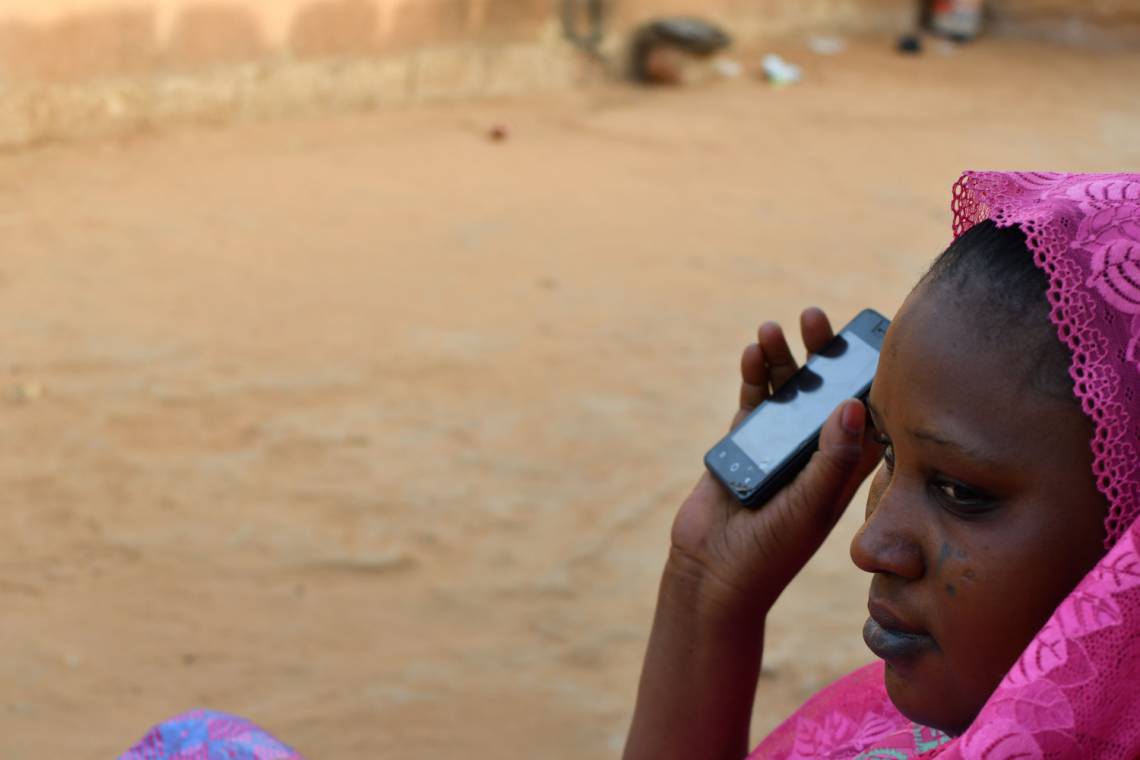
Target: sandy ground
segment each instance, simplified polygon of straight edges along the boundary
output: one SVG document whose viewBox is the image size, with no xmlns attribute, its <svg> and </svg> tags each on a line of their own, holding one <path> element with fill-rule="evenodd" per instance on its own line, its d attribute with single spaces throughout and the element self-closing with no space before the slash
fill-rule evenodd
<svg viewBox="0 0 1140 760">
<path fill-rule="evenodd" d="M 990 42 L 950 55 L 898 59 L 884 43 L 810 60 L 806 84 L 777 92 L 751 80 L 674 92 L 602 90 L 551 98 L 149 135 L 128 141 L 47 148 L 0 159 L 0 758 L 113 758 L 157 720 L 198 705 L 249 715 L 312 758 L 606 758 L 618 753 L 627 726 L 671 515 L 733 411 L 738 353 L 762 319 L 793 320 L 801 305 L 819 303 L 844 320 L 866 304 L 890 313 L 949 235 L 948 187 L 965 166 L 1111 170 L 1140 165 L 1140 58 Z M 857 505 L 773 614 L 755 730 L 769 729 L 815 688 L 869 658 L 859 636 L 867 580 L 849 564 L 846 547 L 861 512 Z M 505 144 L 486 141 L 485 127 L 501 120 L 513 128 Z"/>
</svg>

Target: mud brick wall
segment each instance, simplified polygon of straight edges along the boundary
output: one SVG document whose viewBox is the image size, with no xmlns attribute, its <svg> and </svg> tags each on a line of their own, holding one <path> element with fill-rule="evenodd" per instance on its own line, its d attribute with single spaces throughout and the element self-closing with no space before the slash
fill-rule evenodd
<svg viewBox="0 0 1140 760">
<path fill-rule="evenodd" d="M 596 66 L 562 36 L 562 0 L 0 0 L 0 148 L 87 134 L 116 133 L 186 118 L 206 118 L 212 121 L 333 108 L 367 108 L 419 100 L 507 95 L 568 87 L 597 76 Z M 819 29 L 838 33 L 897 32 L 913 23 L 917 5 L 911 0 L 608 0 L 606 51 L 615 51 L 628 30 L 647 18 L 664 14 L 698 14 L 722 22 L 743 42 Z M 1140 29 L 1140 0 L 991 0 L 996 29 L 1078 41 L 1099 34 Z"/>
<path fill-rule="evenodd" d="M 121 0 L 0 0 L 0 79 L 10 81 L 73 81 L 103 76 L 167 70 L 175 71 L 277 58 L 305 60 L 333 57 L 389 56 L 417 49 L 473 45 L 536 43 L 560 36 L 561 0 Z M 851 30 L 874 28 L 905 13 L 911 4 L 905 0 L 608 0 L 610 33 L 617 34 L 645 18 L 666 13 L 695 13 L 747 28 L 751 34 L 779 34 L 820 22 Z"/>
<path fill-rule="evenodd" d="M 1140 0 L 990 0 L 990 8 L 995 31 L 999 33 L 1080 44 L 1135 49 L 1140 46 Z"/>
</svg>

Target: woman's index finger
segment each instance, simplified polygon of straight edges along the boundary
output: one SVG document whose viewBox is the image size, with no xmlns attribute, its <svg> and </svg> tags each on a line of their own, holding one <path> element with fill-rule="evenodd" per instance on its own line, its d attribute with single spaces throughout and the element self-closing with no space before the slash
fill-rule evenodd
<svg viewBox="0 0 1140 760">
<path fill-rule="evenodd" d="M 776 322 L 766 322 L 758 329 L 758 342 L 763 352 L 765 363 L 768 369 L 769 381 L 773 392 L 779 389 L 798 370 L 798 365 L 784 335 L 782 328 Z"/>
</svg>

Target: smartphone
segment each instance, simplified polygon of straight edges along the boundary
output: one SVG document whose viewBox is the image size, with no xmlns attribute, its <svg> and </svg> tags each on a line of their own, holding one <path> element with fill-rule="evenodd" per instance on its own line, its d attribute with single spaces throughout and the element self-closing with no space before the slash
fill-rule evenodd
<svg viewBox="0 0 1140 760">
<path fill-rule="evenodd" d="M 890 321 L 872 309 L 865 309 L 843 328 L 835 338 L 811 358 L 777 391 L 764 401 L 741 423 L 705 455 L 705 466 L 737 499 L 749 508 L 759 508 L 797 475 L 818 447 L 820 431 L 825 421 L 844 400 L 851 398 L 866 399 L 878 365 L 879 353 Z"/>
</svg>

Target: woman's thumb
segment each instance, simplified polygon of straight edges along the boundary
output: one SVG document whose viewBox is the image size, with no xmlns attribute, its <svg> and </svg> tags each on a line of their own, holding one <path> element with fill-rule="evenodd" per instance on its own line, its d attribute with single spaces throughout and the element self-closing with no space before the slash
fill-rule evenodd
<svg viewBox="0 0 1140 760">
<path fill-rule="evenodd" d="M 866 424 L 866 411 L 862 402 L 851 399 L 842 403 L 830 416 L 821 429 L 819 447 L 805 468 L 788 488 L 789 508 L 805 516 L 810 515 L 813 525 L 829 530 L 844 510 L 863 476 L 867 475 L 866 468 L 862 466 L 864 459 L 864 432 Z"/>
</svg>

